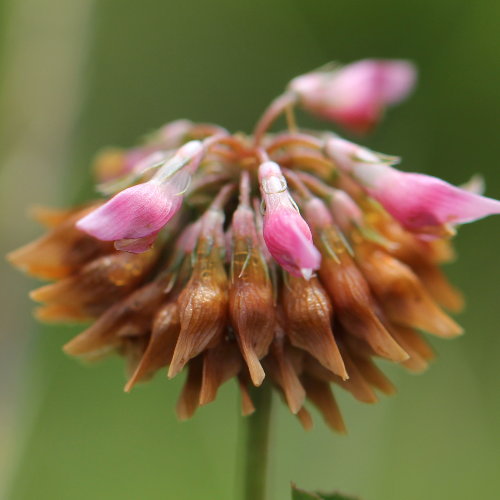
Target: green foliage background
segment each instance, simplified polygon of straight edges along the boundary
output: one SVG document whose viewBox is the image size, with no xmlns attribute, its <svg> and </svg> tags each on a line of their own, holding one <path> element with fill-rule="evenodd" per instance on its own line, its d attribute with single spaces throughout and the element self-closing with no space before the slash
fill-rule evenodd
<svg viewBox="0 0 500 500">
<path fill-rule="evenodd" d="M 65 168 L 57 170 L 42 161 L 0 174 L 2 221 L 10 229 L 2 234 L 2 249 L 8 250 L 41 232 L 21 214 L 5 211 L 16 199 L 25 204 L 51 201 L 44 186 L 49 185 L 61 204 L 84 199 L 92 193 L 87 165 L 96 149 L 109 144 L 128 145 L 152 128 L 179 117 L 217 122 L 231 129 L 249 131 L 262 110 L 291 77 L 332 60 L 346 61 L 366 57 L 400 57 L 415 60 L 420 70 L 419 88 L 409 101 L 391 112 L 381 127 L 364 142 L 375 149 L 404 157 L 404 168 L 432 173 L 459 185 L 477 171 L 487 176 L 487 194 L 499 198 L 500 34 L 500 3 L 484 0 L 375 0 L 184 0 L 71 0 L 70 5 L 88 4 L 90 15 L 81 19 L 81 32 L 87 36 L 77 84 L 68 80 L 78 102 L 67 138 L 69 150 L 58 156 Z M 232 382 L 223 387 L 217 402 L 201 409 L 192 421 L 179 424 L 172 412 L 182 380 L 167 381 L 163 374 L 128 395 L 122 392 L 124 377 L 121 362 L 115 358 L 87 368 L 64 356 L 59 347 L 78 330 L 71 327 L 42 327 L 27 319 L 30 304 L 23 296 L 35 283 L 2 266 L 1 303 L 5 309 L 0 339 L 4 365 L 0 439 L 6 439 L 4 486 L 6 500 L 122 500 L 191 499 L 228 500 L 237 498 L 241 449 L 238 438 L 241 426 L 236 389 Z M 368 500 L 419 500 L 495 498 L 500 487 L 500 399 L 498 365 L 500 358 L 498 249 L 500 220 L 490 219 L 462 228 L 456 242 L 461 259 L 448 268 L 451 279 L 468 294 L 468 308 L 459 318 L 467 334 L 454 342 L 432 341 L 440 357 L 427 373 L 413 377 L 397 367 L 386 367 L 400 391 L 372 407 L 357 403 L 341 392 L 338 396 L 349 428 L 348 437 L 332 436 L 315 413 L 316 428 L 307 434 L 277 400 L 271 455 L 270 500 L 288 499 L 291 479 L 305 489 L 349 492 Z M 1 91 L 15 56 L 8 38 L 16 34 L 15 13 L 30 4 L 29 22 L 20 39 L 28 45 L 43 36 L 47 19 L 55 18 L 63 30 L 67 8 L 60 10 L 58 0 L 1 0 L 0 9 Z M 29 112 L 19 123 L 16 102 L 3 100 L 2 157 L 14 148 L 30 148 L 43 158 L 44 146 L 27 139 L 23 123 L 30 124 Z M 18 85 L 20 107 L 50 83 L 58 64 L 50 45 L 33 78 Z M 45 118 L 48 136 L 56 116 L 48 112 Z M 75 43 L 73 32 L 66 43 Z"/>
</svg>

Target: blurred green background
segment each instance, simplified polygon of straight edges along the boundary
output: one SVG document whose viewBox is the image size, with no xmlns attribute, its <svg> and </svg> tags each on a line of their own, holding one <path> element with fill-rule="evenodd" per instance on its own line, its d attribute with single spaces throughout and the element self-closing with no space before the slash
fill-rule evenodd
<svg viewBox="0 0 500 500">
<path fill-rule="evenodd" d="M 291 77 L 332 60 L 348 61 L 366 57 L 400 57 L 415 60 L 421 73 L 417 91 L 408 102 L 390 112 L 387 120 L 365 143 L 377 150 L 404 156 L 404 168 L 428 172 L 459 184 L 478 171 L 487 177 L 487 194 L 499 198 L 500 34 L 500 3 L 489 0 L 421 0 L 417 2 L 354 0 L 185 0 L 0 0 L 0 157 L 0 250 L 4 253 L 42 233 L 25 215 L 25 207 L 34 203 L 65 205 L 84 199 L 92 192 L 87 165 L 96 149 L 108 144 L 131 145 L 137 137 L 169 120 L 182 117 L 217 122 L 231 129 L 249 131 L 261 111 Z M 190 423 L 177 423 L 173 409 L 182 381 L 168 381 L 161 375 L 127 395 L 122 392 L 124 377 L 121 361 L 113 359 L 87 368 L 66 357 L 59 348 L 78 330 L 68 327 L 48 327 L 35 324 L 26 294 L 36 284 L 1 263 L 0 293 L 0 498 L 8 500 L 48 500 L 237 499 L 241 422 L 235 385 L 224 386 L 216 403 L 201 409 Z M 467 293 L 468 309 L 458 318 L 468 333 L 458 340 L 433 342 L 440 357 L 427 373 L 414 377 L 397 368 L 387 367 L 400 392 L 374 406 L 361 405 L 342 393 L 338 396 L 350 431 L 347 437 L 332 436 L 315 413 L 316 428 L 307 434 L 279 403 L 276 407 L 271 455 L 270 500 L 286 500 L 291 479 L 304 488 L 340 489 L 368 500 L 498 499 L 500 460 L 499 294 L 500 272 L 498 253 L 500 220 L 493 218 L 462 228 L 456 242 L 461 259 L 447 269 L 452 280 Z"/>
</svg>

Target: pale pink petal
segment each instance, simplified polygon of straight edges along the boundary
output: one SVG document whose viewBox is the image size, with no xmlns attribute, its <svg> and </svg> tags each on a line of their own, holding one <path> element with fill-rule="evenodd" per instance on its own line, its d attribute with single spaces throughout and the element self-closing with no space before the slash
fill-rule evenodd
<svg viewBox="0 0 500 500">
<path fill-rule="evenodd" d="M 290 84 L 289 88 L 300 96 L 302 105 L 308 110 L 356 131 L 363 132 L 373 127 L 380 119 L 386 107 L 401 101 L 410 93 L 414 86 L 416 78 L 416 69 L 410 62 L 395 60 L 363 60 L 329 71 L 319 71 L 296 77 Z"/>
<path fill-rule="evenodd" d="M 303 276 L 307 279 L 311 276 L 313 271 L 319 268 L 321 257 L 319 252 L 315 247 L 312 241 L 312 236 L 309 226 L 301 216 L 287 189 L 286 182 L 278 165 L 272 162 L 265 162 L 259 168 L 259 177 L 262 195 L 265 203 L 263 234 L 266 245 L 273 258 L 286 270 L 296 276 Z"/>
<path fill-rule="evenodd" d="M 349 231 L 353 225 L 358 226 L 363 226 L 363 213 L 361 209 L 347 193 L 338 189 L 333 189 L 331 197 L 329 201 L 329 205 L 335 220 L 341 229 L 345 231 Z"/>
<path fill-rule="evenodd" d="M 77 227 L 97 238 L 106 241 L 143 238 L 159 231 L 173 216 L 180 208 L 182 199 L 169 184 L 162 184 L 152 181 L 130 187 L 119 193 L 106 203 L 84 217 L 77 222 Z"/>
<path fill-rule="evenodd" d="M 244 238 L 251 242 L 252 245 L 257 246 L 259 243 L 256 230 L 255 219 L 253 210 L 246 206 L 240 205 L 234 213 L 232 220 L 231 232 L 237 239 Z"/>
<path fill-rule="evenodd" d="M 405 99 L 415 87 L 417 76 L 417 72 L 415 67 L 410 61 L 396 60 L 392 61 L 388 60 L 382 60 L 378 62 L 378 67 L 377 71 L 381 74 L 380 87 L 381 96 L 387 104 L 395 104 Z"/>
<path fill-rule="evenodd" d="M 179 119 L 166 124 L 159 129 L 152 138 L 152 144 L 157 145 L 164 149 L 171 149 L 178 148 L 184 141 L 193 125 L 191 121 L 183 119 Z"/>
<path fill-rule="evenodd" d="M 313 228 L 313 230 L 319 230 L 327 228 L 334 223 L 333 218 L 330 212 L 325 204 L 320 198 L 312 197 L 305 202 L 305 216 L 309 226 Z"/>
</svg>

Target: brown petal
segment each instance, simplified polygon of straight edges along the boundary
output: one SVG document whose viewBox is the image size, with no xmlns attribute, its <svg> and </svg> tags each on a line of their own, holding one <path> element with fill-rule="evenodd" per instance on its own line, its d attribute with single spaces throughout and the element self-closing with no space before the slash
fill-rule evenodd
<svg viewBox="0 0 500 500">
<path fill-rule="evenodd" d="M 235 376 L 240 372 L 242 365 L 241 355 L 235 342 L 233 341 L 222 341 L 215 347 L 206 351 L 204 355 L 202 380 L 202 384 L 200 394 L 200 405 L 205 405 L 215 400 L 219 387 L 225 382 Z"/>
<path fill-rule="evenodd" d="M 240 392 L 241 400 L 241 408 L 242 416 L 248 416 L 254 413 L 256 409 L 251 398 L 248 387 L 248 381 L 244 375 L 240 373 L 238 380 Z"/>
<path fill-rule="evenodd" d="M 302 407 L 296 414 L 296 415 L 304 430 L 308 431 L 312 429 L 313 427 L 313 421 L 312 417 L 309 412 L 306 408 Z"/>
<path fill-rule="evenodd" d="M 316 278 L 312 278 L 308 281 L 302 278 L 287 275 L 287 281 L 283 287 L 282 297 L 286 321 L 286 333 L 293 345 L 308 352 L 327 368 L 344 379 L 349 378 L 332 332 L 331 323 L 333 313 L 331 303 L 324 289 Z"/>
<path fill-rule="evenodd" d="M 270 355 L 265 358 L 265 363 L 266 373 L 269 373 L 272 379 L 282 390 L 289 408 L 292 413 L 297 414 L 302 407 L 305 399 L 306 393 L 300 381 L 297 370 L 298 368 L 294 356 L 293 350 L 285 344 L 282 333 L 273 342 L 271 346 Z"/>
<path fill-rule="evenodd" d="M 118 252 L 111 255 L 103 256 L 87 264 L 75 275 L 33 291 L 30 295 L 33 300 L 47 303 L 47 305 L 38 309 L 37 316 L 41 319 L 52 321 L 62 321 L 88 319 L 96 317 L 118 301 L 125 297 L 143 281 L 157 260 L 158 251 L 153 249 L 141 254 L 132 254 L 124 252 Z"/>
<path fill-rule="evenodd" d="M 457 312 L 463 308 L 463 297 L 461 293 L 449 284 L 444 274 L 436 265 L 453 260 L 454 254 L 448 240 L 423 241 L 405 230 L 397 222 L 393 221 L 385 227 L 386 235 L 397 243 L 387 250 L 393 257 L 409 266 L 420 279 L 434 299 L 442 306 L 452 311 Z"/>
<path fill-rule="evenodd" d="M 439 303 L 443 307 L 453 312 L 460 312 L 464 306 L 464 298 L 460 291 L 451 285 L 442 271 L 436 265 L 423 262 L 412 266 L 413 270 L 435 301 Z"/>
<path fill-rule="evenodd" d="M 462 333 L 462 329 L 438 307 L 423 287 L 418 278 L 409 267 L 378 248 L 368 245 L 361 245 L 357 248 L 358 256 L 358 262 L 378 299 L 381 306 L 391 321 L 406 326 L 422 329 L 439 336 L 446 337 L 453 337 Z"/>
<path fill-rule="evenodd" d="M 378 401 L 378 399 L 370 385 L 364 377 L 361 371 L 349 354 L 346 349 L 341 349 L 342 356 L 345 362 L 346 368 L 350 376 L 349 380 L 345 381 L 339 378 L 336 381 L 336 383 L 352 394 L 359 401 L 366 403 L 374 403 Z"/>
<path fill-rule="evenodd" d="M 178 308 L 176 302 L 170 302 L 161 308 L 156 315 L 148 345 L 146 350 L 137 368 L 126 385 L 124 391 L 129 392 L 136 383 L 166 365 L 171 361 L 179 333 L 180 327 Z"/>
<path fill-rule="evenodd" d="M 353 356 L 353 360 L 365 380 L 373 387 L 378 389 L 383 393 L 390 396 L 396 392 L 396 388 L 392 383 L 374 363 L 369 357 L 357 356 Z"/>
<path fill-rule="evenodd" d="M 418 333 L 409 328 L 394 325 L 390 328 L 393 335 L 409 354 L 410 358 L 406 361 L 402 363 L 408 370 L 415 373 L 419 373 L 425 371 L 428 367 L 428 361 L 433 359 L 435 355 L 432 349 Z"/>
<path fill-rule="evenodd" d="M 405 229 L 385 211 L 371 204 L 368 210 L 367 218 L 368 222 L 385 236 L 389 240 L 395 243 L 390 252 L 394 257 L 411 266 L 413 262 L 423 260 L 426 262 L 435 264 L 449 262 L 455 258 L 455 254 L 449 239 L 437 239 L 430 241 L 424 241 Z"/>
<path fill-rule="evenodd" d="M 146 349 L 148 342 L 148 337 L 140 337 L 138 338 L 123 339 L 119 348 L 118 351 L 126 360 L 126 373 L 129 377 L 134 373 Z"/>
<path fill-rule="evenodd" d="M 168 374 L 170 379 L 180 372 L 187 362 L 205 349 L 217 344 L 222 336 L 226 324 L 228 299 L 227 286 L 227 279 L 221 255 L 219 249 L 205 239 L 200 242 L 191 278 L 180 294 L 178 301 L 181 325 L 181 329 Z"/>
<path fill-rule="evenodd" d="M 165 296 L 165 291 L 162 280 L 144 286 L 125 299 L 110 308 L 87 329 L 74 338 L 64 346 L 65 352 L 71 355 L 79 356 L 114 347 L 120 344 L 123 337 L 120 333 L 123 326 L 131 322 L 135 324 L 142 334 L 150 331 L 153 314 Z"/>
<path fill-rule="evenodd" d="M 381 356 L 394 361 L 401 362 L 409 357 L 391 336 L 375 313 L 376 305 L 372 297 L 367 283 L 363 276 L 346 250 L 342 247 L 338 237 L 333 230 L 328 234 L 324 234 L 318 245 L 322 250 L 322 260 L 319 274 L 323 285 L 328 292 L 341 323 L 348 332 L 363 339 Z M 333 257 L 327 248 L 334 248 L 336 253 Z M 351 375 L 348 368 L 347 373 Z"/>
<path fill-rule="evenodd" d="M 202 376 L 202 362 L 201 358 L 194 358 L 188 365 L 188 373 L 181 393 L 176 406 L 176 410 L 177 416 L 181 421 L 186 420 L 192 417 L 199 405 Z"/>
<path fill-rule="evenodd" d="M 78 230 L 75 226 L 75 222 L 92 210 L 96 208 L 97 204 L 93 204 L 71 214 L 67 218 L 62 218 L 62 222 L 44 236 L 8 254 L 7 259 L 16 267 L 30 274 L 43 279 L 60 279 L 75 273 L 83 265 L 97 258 L 114 250 L 112 243 L 100 241 Z"/>
<path fill-rule="evenodd" d="M 275 311 L 272 285 L 267 272 L 267 267 L 257 248 L 249 246 L 245 240 L 238 239 L 235 244 L 232 260 L 232 279 L 229 291 L 229 315 L 243 356 L 247 364 L 253 384 L 257 386 L 261 385 L 265 375 L 259 360 L 267 354 L 274 335 Z"/>
<path fill-rule="evenodd" d="M 307 397 L 319 410 L 328 426 L 332 429 L 342 434 L 346 434 L 347 430 L 338 406 L 333 394 L 329 383 L 316 379 L 307 375 L 302 377 L 302 381 L 307 393 Z"/>
</svg>

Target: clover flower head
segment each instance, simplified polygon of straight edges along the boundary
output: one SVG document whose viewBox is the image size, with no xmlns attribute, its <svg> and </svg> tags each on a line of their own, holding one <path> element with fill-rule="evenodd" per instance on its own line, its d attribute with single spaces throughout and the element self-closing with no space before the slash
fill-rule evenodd
<svg viewBox="0 0 500 500">
<path fill-rule="evenodd" d="M 422 332 L 450 339 L 463 332 L 447 311 L 459 312 L 464 300 L 440 270 L 440 264 L 454 258 L 450 240 L 456 226 L 500 212 L 500 202 L 481 195 L 483 183 L 474 182 L 465 190 L 431 176 L 397 170 L 398 158 L 377 153 L 329 132 L 301 131 L 291 119 L 286 132 L 268 132 L 276 118 L 297 105 L 352 129 L 365 131 L 380 119 L 385 108 L 403 99 L 413 87 L 416 72 L 408 61 L 363 61 L 331 70 L 319 70 L 292 80 L 287 91 L 267 108 L 252 134 L 233 134 L 219 126 L 181 120 L 165 125 L 132 149 L 100 152 L 94 169 L 102 198 L 68 210 L 36 209 L 35 216 L 47 229 L 47 234 L 9 255 L 12 264 L 31 274 L 54 282 L 33 291 L 31 297 L 41 304 L 36 312 L 41 321 L 92 322 L 63 348 L 69 355 L 95 360 L 114 353 L 126 358 L 129 375 L 126 391 L 164 369 L 170 379 L 185 370 L 187 374 L 176 409 L 179 419 L 190 418 L 198 408 L 215 400 L 220 385 L 235 379 L 241 395 L 241 410 L 244 415 L 257 411 L 249 388 L 272 385 L 306 429 L 313 425 L 307 406 L 316 406 L 331 429 L 345 433 L 345 426 L 333 392 L 340 387 L 365 404 L 377 401 L 380 393 L 392 394 L 396 388 L 376 364 L 378 357 L 399 364 L 413 372 L 424 372 L 434 355 Z"/>
</svg>

